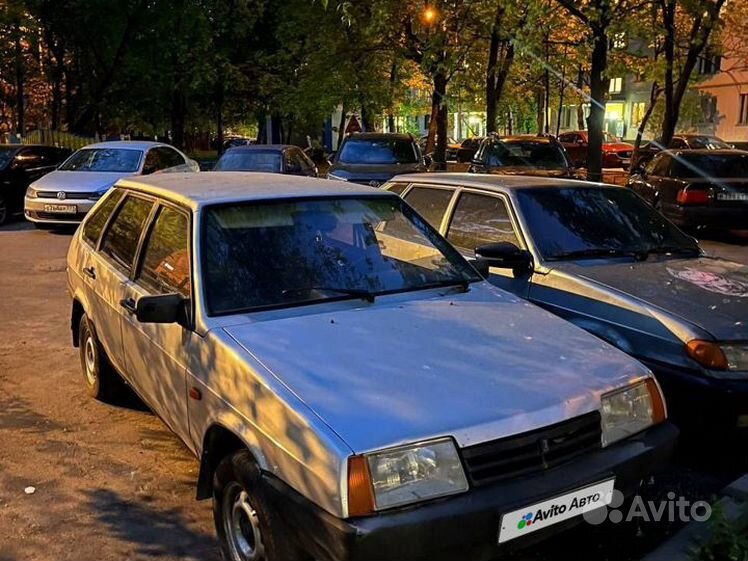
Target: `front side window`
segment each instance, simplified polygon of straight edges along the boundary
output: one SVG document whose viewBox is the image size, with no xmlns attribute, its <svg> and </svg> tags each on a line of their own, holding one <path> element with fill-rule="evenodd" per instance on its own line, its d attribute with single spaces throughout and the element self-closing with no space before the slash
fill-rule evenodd
<svg viewBox="0 0 748 561">
<path fill-rule="evenodd" d="M 281 171 L 281 153 L 277 151 L 251 150 L 230 150 L 223 154 L 214 168 L 214 171 L 248 171 L 277 173 Z"/>
<path fill-rule="evenodd" d="M 131 270 L 140 237 L 152 206 L 152 201 L 129 195 L 119 208 L 116 216 L 104 235 L 101 245 L 101 252 L 112 260 L 118 268 L 127 274 Z"/>
<path fill-rule="evenodd" d="M 16 148 L 8 148 L 0 146 L 0 169 L 4 169 L 11 161 L 16 151 Z"/>
<path fill-rule="evenodd" d="M 338 162 L 346 164 L 410 164 L 418 162 L 417 150 L 414 143 L 408 140 L 402 139 L 363 139 L 349 138 L 344 144 L 338 157 Z"/>
<path fill-rule="evenodd" d="M 190 297 L 191 289 L 190 272 L 189 233 L 189 219 L 185 214 L 169 207 L 162 207 L 158 214 L 145 247 L 143 262 L 139 278 L 139 282 L 155 294 L 163 294 L 178 293 L 186 298 Z"/>
<path fill-rule="evenodd" d="M 203 261 L 202 268 L 208 307 L 212 315 L 237 313 L 270 308 L 294 306 L 338 299 L 371 298 L 382 294 L 469 283 L 479 279 L 464 259 L 440 236 L 397 198 L 324 198 L 323 199 L 223 205 L 205 209 L 202 224 Z"/>
<path fill-rule="evenodd" d="M 424 218 L 436 229 L 439 229 L 444 215 L 451 200 L 453 195 L 453 190 L 422 187 L 414 187 L 405 195 L 405 200 Z"/>
<path fill-rule="evenodd" d="M 123 191 L 115 189 L 92 211 L 90 216 L 86 220 L 82 232 L 83 239 L 96 248 L 99 238 L 104 227 L 117 204 L 122 197 Z"/>
<path fill-rule="evenodd" d="M 469 193 L 460 194 L 449 228 L 447 236 L 448 240 L 458 247 L 467 250 L 472 251 L 479 246 L 491 243 L 508 242 L 518 245 L 518 240 L 505 202 L 499 197 Z"/>
<path fill-rule="evenodd" d="M 162 169 L 167 169 L 186 165 L 184 158 L 174 149 L 166 147 L 161 147 L 154 149 L 158 151 Z"/>
<path fill-rule="evenodd" d="M 92 148 L 80 150 L 71 156 L 59 169 L 65 171 L 85 171 L 131 173 L 137 171 L 139 167 L 143 152 L 139 150 L 129 149 Z"/>
<path fill-rule="evenodd" d="M 548 142 L 526 141 L 496 141 L 489 146 L 487 156 L 487 164 L 491 167 L 511 167 L 532 168 L 551 169 L 566 168 L 567 163 L 563 153 L 557 145 Z"/>
</svg>

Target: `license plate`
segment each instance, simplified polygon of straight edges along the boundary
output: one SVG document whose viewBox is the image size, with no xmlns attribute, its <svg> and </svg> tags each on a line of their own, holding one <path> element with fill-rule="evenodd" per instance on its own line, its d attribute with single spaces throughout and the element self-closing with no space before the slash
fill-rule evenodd
<svg viewBox="0 0 748 561">
<path fill-rule="evenodd" d="M 748 193 L 717 193 L 716 198 L 721 201 L 748 201 Z"/>
<path fill-rule="evenodd" d="M 615 478 L 592 485 L 577 490 L 503 515 L 501 519 L 499 533 L 499 543 L 504 543 L 513 539 L 535 532 L 609 504 L 612 500 Z"/>
<path fill-rule="evenodd" d="M 52 213 L 77 214 L 77 207 L 74 205 L 50 204 L 44 204 L 44 212 Z"/>
</svg>

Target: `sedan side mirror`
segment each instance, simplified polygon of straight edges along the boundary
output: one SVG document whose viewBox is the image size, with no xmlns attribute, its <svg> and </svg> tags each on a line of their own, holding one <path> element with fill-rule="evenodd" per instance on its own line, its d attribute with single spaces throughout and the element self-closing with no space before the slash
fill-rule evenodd
<svg viewBox="0 0 748 561">
<path fill-rule="evenodd" d="M 142 323 L 152 323 L 165 324 L 178 323 L 182 325 L 186 324 L 186 300 L 181 294 L 174 294 L 170 294 L 151 296 L 144 296 L 138 299 L 136 304 L 135 315 L 138 321 Z"/>
<path fill-rule="evenodd" d="M 511 269 L 516 273 L 524 273 L 529 271 L 532 267 L 532 256 L 528 251 L 520 249 L 514 244 L 507 242 L 501 242 L 482 245 L 475 249 L 475 253 L 476 259 L 485 263 L 490 267 L 495 267 L 505 269 Z"/>
<path fill-rule="evenodd" d="M 430 168 L 433 163 L 433 159 L 432 156 L 427 154 L 423 156 L 424 163 L 427 168 Z"/>
</svg>

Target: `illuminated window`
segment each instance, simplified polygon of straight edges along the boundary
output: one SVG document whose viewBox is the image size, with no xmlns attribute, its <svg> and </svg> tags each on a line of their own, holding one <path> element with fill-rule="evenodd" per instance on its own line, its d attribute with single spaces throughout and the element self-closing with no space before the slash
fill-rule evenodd
<svg viewBox="0 0 748 561">
<path fill-rule="evenodd" d="M 623 82 L 623 78 L 619 77 L 610 80 L 609 93 L 617 94 L 622 92 Z"/>
<path fill-rule="evenodd" d="M 740 108 L 739 119 L 738 124 L 744 125 L 748 125 L 748 94 L 740 94 Z"/>
<path fill-rule="evenodd" d="M 637 127 L 640 125 L 646 112 L 647 104 L 646 102 L 635 102 L 632 104 L 631 119 L 631 125 Z"/>
</svg>

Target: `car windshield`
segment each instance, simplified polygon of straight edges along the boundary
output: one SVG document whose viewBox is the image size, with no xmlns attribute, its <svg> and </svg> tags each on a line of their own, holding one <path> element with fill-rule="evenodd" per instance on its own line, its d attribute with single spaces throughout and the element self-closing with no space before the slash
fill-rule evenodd
<svg viewBox="0 0 748 561">
<path fill-rule="evenodd" d="M 544 259 L 550 260 L 571 259 L 587 256 L 592 257 L 621 254 L 641 254 L 668 250 L 674 252 L 698 252 L 698 247 L 693 239 L 684 234 L 636 194 L 627 189 L 585 187 L 522 189 L 517 194 L 520 208 L 536 246 Z"/>
<path fill-rule="evenodd" d="M 673 160 L 673 176 L 680 178 L 748 178 L 748 153 L 720 154 L 692 154 L 685 152 L 680 152 Z"/>
<path fill-rule="evenodd" d="M 710 136 L 698 136 L 694 137 L 689 137 L 688 142 L 691 149 L 708 149 L 712 150 L 727 149 L 731 149 L 732 146 L 718 138 Z"/>
<path fill-rule="evenodd" d="M 358 298 L 371 300 L 377 295 L 443 286 L 462 286 L 479 279 L 476 273 L 450 245 L 398 198 L 344 198 L 235 204 L 207 207 L 203 224 L 203 272 L 208 307 L 212 316 L 309 304 L 328 300 Z"/>
<path fill-rule="evenodd" d="M 616 143 L 620 142 L 619 138 L 607 132 L 603 132 L 603 136 L 605 144 L 606 143 Z"/>
<path fill-rule="evenodd" d="M 526 141 L 498 141 L 490 144 L 487 156 L 487 164 L 492 167 L 520 167 L 550 169 L 566 168 L 567 163 L 563 153 L 557 145 L 548 142 Z"/>
<path fill-rule="evenodd" d="M 338 162 L 346 164 L 406 164 L 417 163 L 417 153 L 413 142 L 403 139 L 360 139 L 350 138 L 344 144 L 338 158 Z"/>
<path fill-rule="evenodd" d="M 10 148 L 0 147 L 0 169 L 3 169 L 12 159 L 15 152 L 16 148 Z"/>
<path fill-rule="evenodd" d="M 127 149 L 101 148 L 80 150 L 71 156 L 59 169 L 65 171 L 121 172 L 136 172 L 139 168 L 143 153 L 141 150 Z"/>
<path fill-rule="evenodd" d="M 243 171 L 272 172 L 276 173 L 281 171 L 281 153 L 277 151 L 243 150 L 237 150 L 227 152 L 221 156 L 214 169 L 216 171 Z"/>
</svg>

